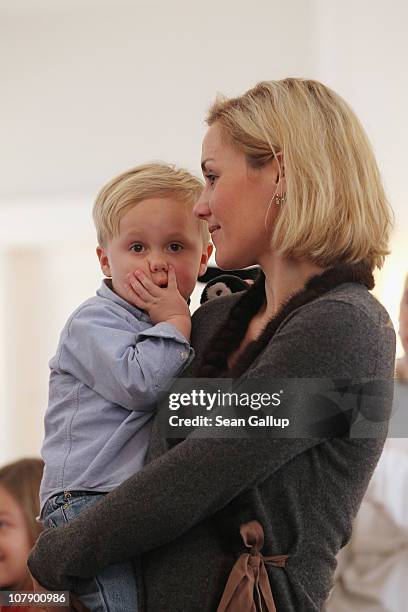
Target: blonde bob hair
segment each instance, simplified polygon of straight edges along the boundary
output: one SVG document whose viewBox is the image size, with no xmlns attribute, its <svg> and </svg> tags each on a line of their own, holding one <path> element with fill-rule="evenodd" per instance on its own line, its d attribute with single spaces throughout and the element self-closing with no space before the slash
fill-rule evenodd
<svg viewBox="0 0 408 612">
<path fill-rule="evenodd" d="M 44 463 L 41 459 L 33 458 L 27 458 L 8 464 L 0 469 L 0 484 L 15 500 L 22 510 L 30 537 L 31 544 L 34 545 L 42 529 L 42 525 L 36 521 L 36 516 L 38 516 L 40 511 L 39 496 L 40 485 L 43 472 Z"/>
<path fill-rule="evenodd" d="M 146 199 L 171 197 L 192 208 L 203 190 L 203 182 L 185 170 L 163 162 L 152 162 L 132 168 L 114 178 L 102 188 L 97 197 L 93 209 L 93 217 L 97 232 L 97 238 L 100 246 L 106 246 L 107 241 L 118 234 L 120 221 L 124 214 L 135 205 Z M 208 244 L 210 237 L 208 230 L 208 224 L 204 221 L 196 219 L 201 234 L 204 247 Z"/>
<path fill-rule="evenodd" d="M 260 168 L 276 157 L 280 169 L 279 182 L 284 174 L 286 185 L 286 202 L 281 206 L 272 235 L 272 246 L 284 256 L 308 259 L 324 267 L 345 263 L 353 264 L 364 261 L 373 269 L 382 266 L 385 255 L 389 253 L 388 244 L 392 223 L 392 212 L 385 195 L 376 161 L 370 144 L 363 128 L 355 114 L 345 101 L 332 90 L 317 81 L 294 78 L 288 78 L 280 81 L 263 81 L 238 98 L 228 99 L 219 96 L 208 112 L 207 123 L 219 125 L 225 139 L 244 153 L 251 168 Z"/>
</svg>

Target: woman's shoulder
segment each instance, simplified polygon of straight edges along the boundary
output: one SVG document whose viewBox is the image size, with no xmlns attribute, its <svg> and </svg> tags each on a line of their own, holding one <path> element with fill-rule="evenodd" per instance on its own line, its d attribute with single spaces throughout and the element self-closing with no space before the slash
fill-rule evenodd
<svg viewBox="0 0 408 612">
<path fill-rule="evenodd" d="M 340 343 L 343 343 L 345 355 L 347 346 L 357 354 L 364 354 L 364 359 L 369 361 L 371 355 L 371 368 L 375 369 L 378 374 L 387 377 L 394 368 L 396 341 L 396 336 L 393 324 L 387 310 L 371 292 L 364 286 L 358 283 L 347 283 L 334 289 L 318 300 L 315 306 L 316 310 L 315 316 L 320 317 L 327 329 L 327 333 L 338 340 L 339 350 L 343 350 Z"/>
<path fill-rule="evenodd" d="M 389 322 L 392 326 L 388 313 L 384 307 L 365 286 L 359 283 L 350 282 L 342 284 L 321 296 L 314 302 L 310 303 L 310 306 L 314 305 L 316 310 L 326 307 L 327 303 L 338 304 L 340 309 L 342 304 L 352 313 L 357 314 L 358 311 L 370 319 L 377 324 L 384 322 Z"/>
<path fill-rule="evenodd" d="M 380 334 L 388 337 L 391 342 L 395 342 L 395 331 L 388 312 L 380 302 L 363 285 L 356 283 L 349 283 L 336 287 L 291 311 L 281 324 L 279 328 L 283 329 L 288 325 L 300 327 L 306 334 L 312 327 L 316 332 L 320 329 L 324 333 L 334 333 L 339 337 L 346 335 L 354 334 L 356 338 L 361 336 L 362 330 L 369 330 L 373 336 Z"/>
<path fill-rule="evenodd" d="M 387 378 L 393 373 L 395 354 L 395 333 L 389 316 L 385 309 L 365 287 L 357 283 L 348 283 L 336 287 L 308 302 L 290 311 L 280 324 L 259 360 L 257 365 L 265 364 L 280 375 L 304 377 L 323 376 L 349 377 L 354 372 L 356 376 L 367 376 L 376 375 Z"/>
</svg>

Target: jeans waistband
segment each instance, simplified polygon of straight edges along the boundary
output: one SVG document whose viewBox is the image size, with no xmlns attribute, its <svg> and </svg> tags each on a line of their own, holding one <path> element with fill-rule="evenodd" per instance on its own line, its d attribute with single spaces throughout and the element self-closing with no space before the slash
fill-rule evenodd
<svg viewBox="0 0 408 612">
<path fill-rule="evenodd" d="M 63 492 L 64 497 L 81 497 L 91 495 L 106 495 L 107 493 L 108 492 L 98 491 L 80 491 L 76 490 L 70 491 L 72 490 L 68 490 Z"/>
</svg>

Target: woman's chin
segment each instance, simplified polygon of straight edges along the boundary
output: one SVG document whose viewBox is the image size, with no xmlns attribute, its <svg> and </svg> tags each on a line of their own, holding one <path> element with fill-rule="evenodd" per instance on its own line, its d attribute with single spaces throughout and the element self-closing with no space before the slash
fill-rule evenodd
<svg viewBox="0 0 408 612">
<path fill-rule="evenodd" d="M 224 255 L 216 250 L 215 255 L 215 261 L 218 267 L 223 270 L 233 270 L 240 269 L 245 266 L 242 266 L 242 262 L 237 258 L 231 257 Z"/>
</svg>

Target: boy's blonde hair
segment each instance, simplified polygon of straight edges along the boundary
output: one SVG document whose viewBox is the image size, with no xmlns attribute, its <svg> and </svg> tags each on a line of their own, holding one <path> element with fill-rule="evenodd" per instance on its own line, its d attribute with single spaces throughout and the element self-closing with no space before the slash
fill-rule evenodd
<svg viewBox="0 0 408 612">
<path fill-rule="evenodd" d="M 0 469 L 0 486 L 3 486 L 19 505 L 23 512 L 32 545 L 35 543 L 42 529 L 42 525 L 36 521 L 35 517 L 39 515 L 39 494 L 40 484 L 43 472 L 44 463 L 41 459 L 33 458 L 28 458 L 6 465 Z"/>
<path fill-rule="evenodd" d="M 219 125 L 225 138 L 245 154 L 249 167 L 260 168 L 281 153 L 283 157 L 284 170 L 280 166 L 280 174 L 286 177 L 286 202 L 282 206 L 274 227 L 271 245 L 283 255 L 309 259 L 324 267 L 344 263 L 367 262 L 372 269 L 382 266 L 385 255 L 389 253 L 388 244 L 392 223 L 392 212 L 385 195 L 378 169 L 371 146 L 363 128 L 353 111 L 339 95 L 317 81 L 293 78 L 261 82 L 241 96 L 233 99 L 218 98 L 209 110 L 206 123 Z"/>
<path fill-rule="evenodd" d="M 98 195 L 93 208 L 93 217 L 97 232 L 97 238 L 100 246 L 106 246 L 106 241 L 118 234 L 120 221 L 124 214 L 131 208 L 145 199 L 171 197 L 192 208 L 198 199 L 203 189 L 203 182 L 185 170 L 166 163 L 152 162 L 132 168 L 116 177 L 104 186 Z M 208 225 L 205 221 L 197 219 L 204 246 L 209 243 L 210 237 L 208 230 Z"/>
</svg>

